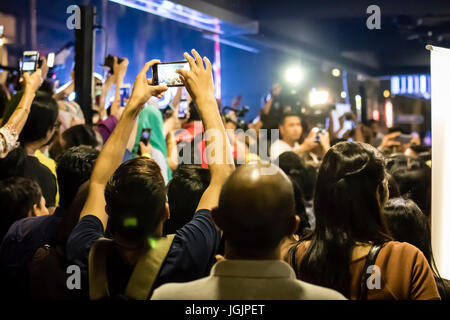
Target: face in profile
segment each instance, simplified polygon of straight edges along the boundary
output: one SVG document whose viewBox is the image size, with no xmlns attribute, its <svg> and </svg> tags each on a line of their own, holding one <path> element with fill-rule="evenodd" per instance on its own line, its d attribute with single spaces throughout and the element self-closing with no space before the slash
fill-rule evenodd
<svg viewBox="0 0 450 320">
<path fill-rule="evenodd" d="M 289 116 L 285 118 L 283 123 L 280 127 L 280 133 L 281 135 L 284 140 L 299 140 L 302 134 L 302 130 L 301 121 L 299 117 L 297 116 Z"/>
</svg>

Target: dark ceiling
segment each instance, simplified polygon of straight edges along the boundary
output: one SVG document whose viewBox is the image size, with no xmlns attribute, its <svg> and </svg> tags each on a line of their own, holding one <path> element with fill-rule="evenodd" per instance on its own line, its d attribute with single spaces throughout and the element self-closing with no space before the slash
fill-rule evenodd
<svg viewBox="0 0 450 320">
<path fill-rule="evenodd" d="M 450 47 L 450 0 L 307 0 L 274 0 L 270 1 L 258 0 L 203 0 L 259 22 L 259 34 L 253 38 L 270 42 L 275 46 L 286 46 L 293 50 L 305 51 L 310 55 L 336 62 L 348 67 L 373 75 L 384 75 L 396 73 L 415 73 L 428 72 L 429 64 L 429 55 L 424 45 L 429 44 Z M 377 4 L 381 10 L 381 30 L 369 30 L 366 26 L 366 21 L 369 16 L 366 12 L 368 5 Z"/>
</svg>

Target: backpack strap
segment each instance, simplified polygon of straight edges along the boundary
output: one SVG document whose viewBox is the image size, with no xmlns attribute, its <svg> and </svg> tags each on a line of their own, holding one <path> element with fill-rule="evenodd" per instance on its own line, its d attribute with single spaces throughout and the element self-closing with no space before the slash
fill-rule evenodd
<svg viewBox="0 0 450 320">
<path fill-rule="evenodd" d="M 170 249 L 175 235 L 174 234 L 158 239 L 156 248 L 150 248 L 143 254 L 139 258 L 135 266 L 125 289 L 125 296 L 130 299 L 141 300 L 149 299 L 152 287 L 162 265 Z M 96 241 L 92 246 L 89 255 L 89 292 L 91 300 L 95 300 L 110 297 L 106 272 L 106 262 L 107 254 L 114 243 L 113 240 L 103 238 Z"/>
<path fill-rule="evenodd" d="M 380 251 L 384 244 L 377 244 L 372 246 L 370 250 L 366 259 L 366 262 L 361 274 L 360 291 L 359 293 L 358 300 L 367 300 L 367 293 L 368 288 L 367 285 L 367 281 L 369 278 L 371 274 L 367 273 L 368 266 L 375 265 L 376 259 Z"/>
<path fill-rule="evenodd" d="M 170 249 L 175 235 L 173 234 L 158 239 L 157 245 L 155 248 L 151 248 L 143 255 L 139 258 L 126 287 L 125 294 L 129 298 L 137 300 L 148 300 L 155 280 L 164 261 Z"/>
<path fill-rule="evenodd" d="M 100 238 L 92 244 L 89 254 L 88 266 L 89 278 L 89 295 L 91 300 L 96 300 L 110 297 L 106 273 L 106 261 L 107 255 L 109 251 L 113 244 L 113 240 L 105 238 Z"/>
</svg>

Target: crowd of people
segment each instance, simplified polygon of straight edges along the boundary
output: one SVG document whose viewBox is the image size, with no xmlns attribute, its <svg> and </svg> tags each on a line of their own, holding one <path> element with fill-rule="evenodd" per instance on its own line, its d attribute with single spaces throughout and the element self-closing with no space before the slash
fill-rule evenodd
<svg viewBox="0 0 450 320">
<path fill-rule="evenodd" d="M 334 128 L 330 113 L 326 130 L 315 128 L 297 108 L 278 99 L 282 91 L 280 84 L 274 86 L 257 119 L 244 125 L 250 133 L 244 135 L 236 111 L 224 112 L 220 101 L 216 100 L 210 61 L 193 49 L 191 54 L 185 53 L 190 69 L 177 70 L 187 92 L 188 109 L 184 118 L 179 116 L 183 90 L 180 86 L 165 109 L 157 103 L 169 89 L 164 85 L 155 85 L 147 74 L 158 59 L 147 62 L 135 79 L 130 97 L 122 104 L 120 91 L 129 61 L 115 58 L 113 70 L 103 82 L 95 77 L 96 92 L 91 121 L 87 121 L 79 105 L 66 99 L 74 89 L 73 83 L 56 93 L 43 68 L 23 75 L 20 90 L 14 94 L 2 84 L 0 143 L 0 284 L 5 299 L 128 299 L 181 300 L 185 299 L 216 300 L 276 299 L 297 300 L 450 300 L 450 282 L 441 277 L 434 261 L 431 244 L 431 161 L 418 138 L 404 144 L 396 138 L 402 133 L 400 128 L 382 128 L 377 121 L 357 121 L 354 114 L 355 129 L 345 130 L 343 114 L 339 120 L 340 128 Z M 263 129 L 278 133 L 272 142 Z M 112 104 L 107 98 L 114 86 Z M 234 99 L 232 111 L 240 100 Z"/>
</svg>

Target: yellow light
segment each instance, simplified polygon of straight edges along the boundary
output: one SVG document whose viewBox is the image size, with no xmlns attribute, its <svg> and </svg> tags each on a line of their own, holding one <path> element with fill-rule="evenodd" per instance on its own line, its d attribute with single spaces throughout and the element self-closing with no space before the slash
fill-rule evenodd
<svg viewBox="0 0 450 320">
<path fill-rule="evenodd" d="M 340 70 L 336 68 L 335 67 L 332 71 L 332 75 L 335 77 L 339 77 L 340 75 Z"/>
<path fill-rule="evenodd" d="M 390 96 L 390 91 L 388 90 L 384 90 L 383 95 L 386 99 L 387 98 Z"/>
</svg>

